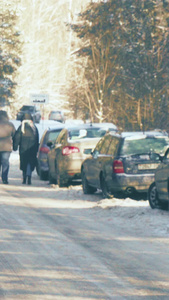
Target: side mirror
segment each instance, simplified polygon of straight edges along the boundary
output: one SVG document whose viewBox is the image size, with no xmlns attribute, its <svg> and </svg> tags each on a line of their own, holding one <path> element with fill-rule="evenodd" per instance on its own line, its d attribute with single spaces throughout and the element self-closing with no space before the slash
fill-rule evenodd
<svg viewBox="0 0 169 300">
<path fill-rule="evenodd" d="M 52 141 L 48 141 L 47 144 L 48 147 L 51 148 L 52 148 L 53 144 L 54 145 Z"/>
<path fill-rule="evenodd" d="M 91 153 L 93 157 L 93 158 L 97 159 L 98 155 L 99 155 L 99 151 L 97 150 L 92 151 Z"/>
</svg>

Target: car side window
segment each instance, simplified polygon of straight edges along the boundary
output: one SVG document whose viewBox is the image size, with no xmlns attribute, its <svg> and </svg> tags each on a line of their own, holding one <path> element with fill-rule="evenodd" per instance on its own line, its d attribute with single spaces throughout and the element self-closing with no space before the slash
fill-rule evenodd
<svg viewBox="0 0 169 300">
<path fill-rule="evenodd" d="M 93 151 L 92 152 L 93 157 L 97 157 L 100 152 L 100 150 L 104 140 L 104 138 L 103 138 L 100 140 L 99 141 L 96 145 Z"/>
<path fill-rule="evenodd" d="M 117 152 L 118 147 L 119 143 L 120 142 L 118 138 L 113 137 L 110 144 L 107 154 L 110 155 L 114 156 Z"/>
<path fill-rule="evenodd" d="M 65 134 L 65 131 L 61 131 L 57 139 L 56 138 L 57 142 L 57 143 L 62 144 Z"/>
<path fill-rule="evenodd" d="M 64 131 L 60 139 L 60 144 L 63 145 L 66 139 L 66 135 L 65 131 Z"/>
<path fill-rule="evenodd" d="M 113 139 L 109 136 L 106 136 L 104 139 L 104 141 L 102 145 L 100 150 L 100 154 L 107 154 L 108 149 L 111 141 Z"/>
<path fill-rule="evenodd" d="M 53 142 L 54 143 L 59 135 L 60 131 L 54 131 L 52 132 L 53 131 L 49 132 L 48 139 L 49 140 Z"/>
<path fill-rule="evenodd" d="M 166 152 L 165 157 L 166 160 L 169 160 L 169 148 Z"/>
<path fill-rule="evenodd" d="M 103 139 L 101 139 L 97 144 L 94 150 L 94 152 L 98 152 L 99 154 L 101 146 L 103 142 Z"/>
</svg>

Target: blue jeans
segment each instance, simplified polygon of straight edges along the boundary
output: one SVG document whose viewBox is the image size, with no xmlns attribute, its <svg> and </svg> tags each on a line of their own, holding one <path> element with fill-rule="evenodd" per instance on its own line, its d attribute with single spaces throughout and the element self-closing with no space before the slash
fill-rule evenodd
<svg viewBox="0 0 169 300">
<path fill-rule="evenodd" d="M 0 152 L 0 169 L 2 166 L 2 170 L 1 175 L 2 181 L 8 181 L 9 164 L 9 158 L 11 153 L 9 152 Z"/>
<path fill-rule="evenodd" d="M 26 176 L 31 176 L 32 173 L 30 164 L 28 163 L 26 171 Z"/>
</svg>

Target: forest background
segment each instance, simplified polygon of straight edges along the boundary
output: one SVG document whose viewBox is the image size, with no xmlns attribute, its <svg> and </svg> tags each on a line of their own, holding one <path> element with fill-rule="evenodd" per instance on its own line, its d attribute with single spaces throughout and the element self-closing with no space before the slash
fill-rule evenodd
<svg viewBox="0 0 169 300">
<path fill-rule="evenodd" d="M 30 93 L 48 93 L 51 102 L 45 107 L 46 116 L 51 109 L 56 110 L 61 109 L 67 111 L 72 118 L 101 122 L 112 122 L 124 130 L 142 130 L 158 128 L 169 131 L 169 122 L 168 118 L 169 108 L 168 98 L 169 60 L 169 5 L 168 0 L 106 0 L 102 1 L 76 0 L 8 0 L 2 2 L 0 26 L 1 35 L 0 56 L 0 105 L 9 109 L 13 117 L 21 104 L 30 104 Z"/>
</svg>

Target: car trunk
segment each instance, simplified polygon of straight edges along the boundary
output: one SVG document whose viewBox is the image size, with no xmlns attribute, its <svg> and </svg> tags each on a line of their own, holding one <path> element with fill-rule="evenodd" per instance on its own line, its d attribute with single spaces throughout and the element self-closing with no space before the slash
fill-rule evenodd
<svg viewBox="0 0 169 300">
<path fill-rule="evenodd" d="M 67 145 L 69 147 L 75 148 L 75 152 L 68 155 L 64 155 L 64 168 L 69 170 L 69 175 L 72 174 L 77 174 L 80 178 L 81 169 L 81 165 L 84 160 L 85 159 L 91 155 L 91 151 L 93 150 L 100 138 L 88 138 L 90 139 L 85 139 L 69 141 Z M 80 150 L 76 152 L 76 148 Z"/>
<path fill-rule="evenodd" d="M 134 155 L 128 156 L 123 159 L 125 173 L 130 174 L 141 174 L 154 173 L 161 161 L 160 162 L 159 156 L 156 155 L 154 156 L 150 154 L 138 154 Z"/>
</svg>

